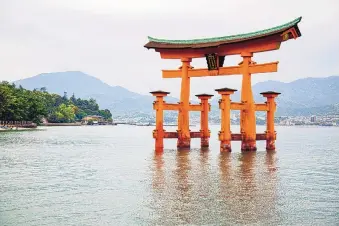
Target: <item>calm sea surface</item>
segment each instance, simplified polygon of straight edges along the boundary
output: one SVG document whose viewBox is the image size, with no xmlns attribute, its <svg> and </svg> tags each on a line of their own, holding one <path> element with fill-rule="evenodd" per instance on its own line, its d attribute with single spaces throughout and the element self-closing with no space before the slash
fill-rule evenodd
<svg viewBox="0 0 339 226">
<path fill-rule="evenodd" d="M 220 154 L 217 138 L 218 126 L 212 126 L 211 147 L 209 151 L 199 150 L 199 140 L 194 140 L 190 152 L 179 152 L 175 150 L 175 140 L 165 142 L 166 149 L 163 155 L 155 155 L 153 150 L 154 142 L 151 135 L 153 127 L 120 126 L 67 127 L 48 127 L 40 131 L 24 132 L 0 133 L 0 225 L 179 225 L 321 225 L 339 225 L 339 128 L 321 127 L 277 127 L 278 137 L 276 153 L 268 153 L 264 150 L 265 142 L 258 142 L 258 151 L 254 153 L 240 153 L 240 143 L 233 142 L 233 153 Z M 234 127 L 232 131 L 237 132 L 240 128 Z M 265 127 L 259 127 L 259 131 L 264 131 Z M 191 130 L 200 130 L 197 126 Z M 171 126 L 168 131 L 176 129 Z"/>
</svg>

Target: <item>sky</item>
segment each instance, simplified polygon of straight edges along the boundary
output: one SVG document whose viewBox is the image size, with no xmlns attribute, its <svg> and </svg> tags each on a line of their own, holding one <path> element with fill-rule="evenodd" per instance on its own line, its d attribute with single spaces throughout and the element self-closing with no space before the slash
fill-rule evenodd
<svg viewBox="0 0 339 226">
<path fill-rule="evenodd" d="M 159 53 L 142 47 L 148 42 L 147 36 L 170 39 L 188 39 L 221 36 L 250 32 L 276 26 L 290 21 L 300 16 L 304 17 L 299 25 L 302 35 L 299 39 L 282 43 L 281 48 L 276 51 L 255 54 L 253 60 L 260 64 L 279 60 L 278 72 L 252 75 L 253 84 L 268 80 L 288 82 L 307 77 L 326 77 L 339 74 L 339 0 L 312 1 L 308 0 L 286 0 L 282 1 L 262 0 L 147 0 L 139 1 L 125 0 L 121 1 L 115 0 L 0 0 L 0 80 L 14 81 L 44 73 L 66 71 L 80 71 L 93 76 L 112 86 L 121 86 L 135 92 L 146 94 L 151 91 L 161 89 L 171 92 L 173 96 L 178 96 L 180 91 L 180 79 L 162 79 L 161 69 L 177 69 L 180 65 L 181 61 L 161 59 Z M 195 78 L 191 78 L 191 95 L 203 92 L 214 94 L 214 89 L 224 87 L 241 88 L 241 75 L 228 76 Z M 225 66 L 237 65 L 241 60 L 239 56 L 226 56 Z M 192 64 L 195 68 L 206 67 L 205 59 L 194 59 Z"/>
</svg>

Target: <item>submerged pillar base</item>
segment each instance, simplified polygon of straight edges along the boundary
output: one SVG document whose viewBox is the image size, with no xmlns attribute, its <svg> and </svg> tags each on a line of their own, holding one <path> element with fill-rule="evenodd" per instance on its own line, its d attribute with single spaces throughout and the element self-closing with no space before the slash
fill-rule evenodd
<svg viewBox="0 0 339 226">
<path fill-rule="evenodd" d="M 178 138 L 177 144 L 177 148 L 183 148 L 187 149 L 185 148 L 190 148 L 190 140 L 192 139 L 188 138 Z"/>
<path fill-rule="evenodd" d="M 155 150 L 156 153 L 162 153 L 164 150 L 164 148 L 162 147 L 156 147 Z"/>
<path fill-rule="evenodd" d="M 271 151 L 275 150 L 275 140 L 273 139 L 270 139 L 266 140 L 266 149 L 267 151 Z"/>
<path fill-rule="evenodd" d="M 257 150 L 256 143 L 255 141 L 242 141 L 241 146 L 241 150 L 244 151 L 255 151 Z"/>
<path fill-rule="evenodd" d="M 209 137 L 201 137 L 201 147 L 209 147 Z"/>
<path fill-rule="evenodd" d="M 162 153 L 164 149 L 163 140 L 164 139 L 159 140 L 161 139 L 156 139 L 155 144 L 155 152 L 160 153 L 161 151 Z"/>
<path fill-rule="evenodd" d="M 220 152 L 231 152 L 231 145 L 229 141 L 221 141 L 220 146 Z"/>
<path fill-rule="evenodd" d="M 155 150 L 160 150 L 164 148 L 163 139 L 164 138 L 156 138 L 155 141 Z"/>
</svg>

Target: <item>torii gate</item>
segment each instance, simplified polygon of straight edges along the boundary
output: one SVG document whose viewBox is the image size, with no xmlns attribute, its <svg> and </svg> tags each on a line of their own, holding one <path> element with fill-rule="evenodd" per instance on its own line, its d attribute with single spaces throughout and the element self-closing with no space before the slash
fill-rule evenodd
<svg viewBox="0 0 339 226">
<path fill-rule="evenodd" d="M 229 96 L 236 91 L 228 88 L 216 89 L 223 96 L 219 103 L 222 114 L 221 129 L 219 136 L 221 143 L 221 151 L 231 151 L 230 140 L 241 140 L 241 150 L 256 150 L 256 140 L 267 140 L 267 149 L 275 149 L 274 142 L 276 138 L 274 127 L 274 117 L 275 105 L 274 98 L 280 94 L 271 91 L 262 93 L 267 98 L 267 102 L 263 104 L 255 104 L 253 97 L 251 83 L 251 74 L 262 73 L 276 72 L 277 68 L 278 62 L 259 64 L 251 60 L 254 53 L 276 50 L 280 48 L 281 43 L 290 39 L 295 39 L 301 36 L 298 24 L 301 20 L 301 17 L 282 25 L 259 31 L 244 34 L 204 39 L 182 40 L 171 40 L 159 39 L 148 37 L 149 41 L 144 47 L 158 51 L 162 59 L 180 59 L 183 65 L 177 70 L 163 70 L 162 73 L 163 78 L 181 78 L 181 89 L 180 102 L 177 104 L 166 104 L 162 98 L 169 93 L 162 91 L 158 91 L 150 92 L 157 97 L 154 107 L 157 112 L 156 127 L 154 134 L 156 141 L 156 151 L 163 148 L 163 138 L 178 138 L 177 148 L 190 148 L 190 139 L 196 137 L 202 138 L 202 146 L 208 146 L 209 133 L 208 128 L 208 99 L 212 96 L 208 95 L 200 95 L 199 99 L 206 100 L 199 105 L 191 105 L 189 101 L 190 99 L 190 78 L 207 76 L 242 75 L 241 103 L 235 103 L 231 102 Z M 163 130 L 162 110 L 178 110 L 178 129 L 176 133 L 168 133 Z M 202 115 L 200 132 L 190 132 L 189 125 L 189 111 L 193 110 L 201 111 Z M 267 111 L 267 130 L 265 134 L 256 134 L 256 124 L 255 111 Z M 241 129 L 240 134 L 231 134 L 229 114 L 229 110 L 240 110 L 240 125 Z M 238 66 L 223 67 L 225 55 L 240 55 L 243 59 Z M 208 68 L 194 69 L 190 64 L 193 58 L 201 58 L 206 57 Z"/>
</svg>

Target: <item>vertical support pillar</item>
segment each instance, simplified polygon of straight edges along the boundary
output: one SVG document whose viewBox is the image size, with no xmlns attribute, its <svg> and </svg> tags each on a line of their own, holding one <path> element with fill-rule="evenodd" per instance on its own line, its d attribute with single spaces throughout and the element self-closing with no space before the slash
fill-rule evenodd
<svg viewBox="0 0 339 226">
<path fill-rule="evenodd" d="M 159 91 L 154 91 L 149 93 L 156 97 L 156 101 L 153 103 L 153 107 L 156 112 L 156 127 L 154 131 L 153 132 L 153 136 L 155 139 L 155 152 L 162 152 L 164 147 L 163 142 L 165 130 L 163 128 L 163 116 L 164 106 L 164 102 L 163 98 L 169 94 L 169 92 Z"/>
<path fill-rule="evenodd" d="M 243 57 L 243 61 L 240 64 L 243 76 L 242 81 L 241 98 L 241 102 L 246 106 L 240 113 L 240 124 L 242 137 L 241 150 L 246 151 L 256 151 L 256 126 L 255 109 L 255 105 L 253 97 L 251 82 L 251 75 L 249 71 L 249 67 L 252 63 L 251 57 L 254 55 L 251 53 L 245 52 L 240 55 Z"/>
<path fill-rule="evenodd" d="M 191 58 L 183 58 L 181 59 L 182 63 L 181 71 L 182 73 L 181 89 L 180 102 L 180 106 L 178 118 L 178 138 L 177 147 L 180 148 L 190 148 L 190 139 L 189 118 L 189 113 L 190 85 L 190 79 L 188 75 L 188 70 L 190 67 Z"/>
<path fill-rule="evenodd" d="M 219 101 L 219 107 L 221 111 L 221 129 L 219 133 L 220 149 L 221 152 L 231 152 L 231 132 L 230 128 L 231 124 L 230 118 L 231 102 L 230 95 L 236 91 L 238 90 L 226 88 L 220 88 L 222 89 L 218 89 L 214 90 L 217 91 L 220 95 L 221 93 L 221 98 Z"/>
<path fill-rule="evenodd" d="M 208 100 L 214 95 L 204 94 L 197 94 L 199 95 L 195 95 L 201 100 L 202 111 L 201 112 L 201 124 L 200 122 L 201 127 L 200 131 L 201 137 L 201 147 L 209 147 L 210 129 L 209 131 L 208 120 L 208 113 L 210 110 L 210 105 L 208 102 Z"/>
<path fill-rule="evenodd" d="M 260 93 L 261 94 L 268 99 L 266 103 L 268 107 L 266 122 L 267 123 L 266 130 L 266 150 L 275 150 L 276 130 L 275 132 L 274 123 L 274 117 L 276 109 L 276 106 L 275 99 L 280 93 L 275 92 L 271 91 L 266 92 Z"/>
</svg>

